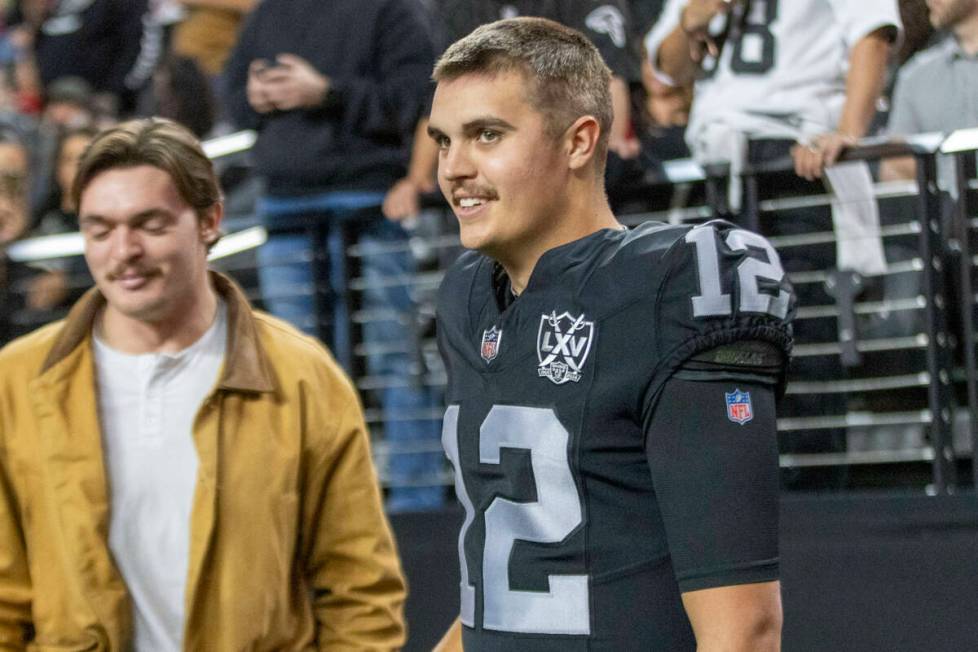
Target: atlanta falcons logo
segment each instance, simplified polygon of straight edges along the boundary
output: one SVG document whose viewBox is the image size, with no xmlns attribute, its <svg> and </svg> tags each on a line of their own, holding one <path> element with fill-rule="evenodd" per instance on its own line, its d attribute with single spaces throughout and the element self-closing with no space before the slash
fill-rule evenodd
<svg viewBox="0 0 978 652">
<path fill-rule="evenodd" d="M 614 45 L 618 48 L 624 48 L 626 43 L 625 20 L 620 10 L 614 6 L 608 5 L 604 5 L 594 10 L 586 17 L 585 22 L 586 26 L 595 32 L 607 34 Z"/>
</svg>

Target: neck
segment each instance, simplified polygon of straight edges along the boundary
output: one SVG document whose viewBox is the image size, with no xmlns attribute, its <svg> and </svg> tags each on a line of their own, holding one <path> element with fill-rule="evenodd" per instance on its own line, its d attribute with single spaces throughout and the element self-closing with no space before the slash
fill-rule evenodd
<svg viewBox="0 0 978 652">
<path fill-rule="evenodd" d="M 179 304 L 172 307 L 166 316 L 158 319 L 146 320 L 126 315 L 109 305 L 104 309 L 98 324 L 100 338 L 109 346 L 119 351 L 130 354 L 159 353 L 176 353 L 195 343 L 212 325 L 216 316 L 218 301 L 216 293 L 207 278 L 206 286 Z"/>
<path fill-rule="evenodd" d="M 534 269 L 541 256 L 549 250 L 580 239 L 603 229 L 618 229 L 623 228 L 614 215 L 602 190 L 598 192 L 589 194 L 591 199 L 578 202 L 571 201 L 554 213 L 557 217 L 555 223 L 548 225 L 546 232 L 537 238 L 533 238 L 530 246 L 524 250 L 510 251 L 496 258 L 505 270 L 514 293 L 521 294 L 526 287 Z"/>
<path fill-rule="evenodd" d="M 960 46 L 969 56 L 978 53 L 978 8 L 970 16 L 961 20 L 953 27 L 952 31 Z"/>
</svg>

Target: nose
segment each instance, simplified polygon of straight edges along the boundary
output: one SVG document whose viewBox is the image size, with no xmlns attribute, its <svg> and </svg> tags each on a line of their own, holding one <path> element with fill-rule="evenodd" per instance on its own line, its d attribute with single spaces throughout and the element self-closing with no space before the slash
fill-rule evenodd
<svg viewBox="0 0 978 652">
<path fill-rule="evenodd" d="M 465 147 L 458 145 L 453 145 L 443 152 L 442 156 L 439 162 L 439 173 L 445 180 L 450 181 L 471 178 L 476 175 L 475 167 Z"/>
<path fill-rule="evenodd" d="M 120 262 L 133 260 L 142 255 L 143 251 L 140 237 L 136 230 L 132 229 L 127 226 L 121 226 L 114 229 L 112 235 L 112 254 L 115 259 Z"/>
</svg>

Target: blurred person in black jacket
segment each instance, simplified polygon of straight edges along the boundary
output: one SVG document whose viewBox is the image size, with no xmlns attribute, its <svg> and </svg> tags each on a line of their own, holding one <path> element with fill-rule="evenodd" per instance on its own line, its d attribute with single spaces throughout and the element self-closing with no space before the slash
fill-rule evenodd
<svg viewBox="0 0 978 652">
<path fill-rule="evenodd" d="M 131 109 L 136 93 L 146 77 L 139 77 L 134 69 L 141 50 L 149 0 L 55 0 L 40 2 L 34 1 L 19 1 L 8 18 L 8 24 L 21 29 L 26 38 L 24 42 L 32 49 L 42 86 L 46 88 L 55 80 L 68 76 L 80 77 L 91 85 L 102 101 Z"/>
<path fill-rule="evenodd" d="M 390 475 L 395 486 L 388 498 L 389 510 L 422 509 L 440 506 L 445 498 L 440 476 L 443 461 L 439 451 L 440 423 L 432 417 L 440 403 L 424 383 L 411 348 L 414 308 L 407 279 L 414 269 L 404 228 L 382 216 L 380 207 L 387 189 L 405 173 L 411 131 L 417 121 L 433 63 L 431 40 L 417 0 L 263 0 L 248 17 L 225 69 L 226 109 L 236 126 L 258 130 L 258 139 L 252 151 L 257 172 L 264 178 L 267 190 L 258 207 L 270 238 L 257 254 L 264 305 L 271 312 L 324 339 L 348 371 L 353 366 L 350 291 L 347 285 L 346 243 L 356 240 L 359 248 L 360 276 L 366 281 L 359 306 L 374 317 L 362 323 L 367 372 L 382 381 L 379 400 L 385 415 L 384 438 L 424 452 L 406 452 L 391 462 Z M 328 279 L 313 277 L 313 251 L 328 271 Z"/>
</svg>

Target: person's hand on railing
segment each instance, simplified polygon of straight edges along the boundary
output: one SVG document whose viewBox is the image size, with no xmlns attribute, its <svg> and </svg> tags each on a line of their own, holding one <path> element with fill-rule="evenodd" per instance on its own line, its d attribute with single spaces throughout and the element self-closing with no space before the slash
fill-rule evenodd
<svg viewBox="0 0 978 652">
<path fill-rule="evenodd" d="M 825 168 L 834 165 L 845 148 L 855 145 L 859 141 L 854 137 L 836 132 L 818 135 L 806 143 L 800 143 L 792 148 L 792 156 L 794 163 L 795 171 L 799 176 L 811 181 L 821 178 Z"/>
</svg>

